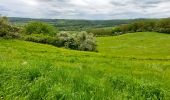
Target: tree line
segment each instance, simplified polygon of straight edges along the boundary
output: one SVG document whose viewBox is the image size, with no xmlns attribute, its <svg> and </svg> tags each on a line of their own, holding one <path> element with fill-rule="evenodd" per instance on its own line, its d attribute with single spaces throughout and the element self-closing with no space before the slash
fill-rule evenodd
<svg viewBox="0 0 170 100">
<path fill-rule="evenodd" d="M 9 17 L 10 22 L 13 23 L 22 25 L 26 24 L 31 21 L 39 21 L 48 23 L 52 25 L 58 29 L 60 31 L 85 31 L 92 28 L 96 28 L 111 27 L 122 24 L 126 24 L 132 22 L 133 22 L 137 19 L 133 20 L 134 19 L 128 19 L 112 20 L 89 20 L 67 19 L 41 19 L 25 18 L 13 17 Z"/>
<path fill-rule="evenodd" d="M 139 32 L 147 32 L 145 31 L 154 32 L 166 33 L 170 34 L 170 18 L 165 18 L 165 19 L 149 20 L 142 20 L 127 24 L 120 25 L 115 27 L 113 30 L 113 34 L 122 34 L 126 33 Z"/>
</svg>

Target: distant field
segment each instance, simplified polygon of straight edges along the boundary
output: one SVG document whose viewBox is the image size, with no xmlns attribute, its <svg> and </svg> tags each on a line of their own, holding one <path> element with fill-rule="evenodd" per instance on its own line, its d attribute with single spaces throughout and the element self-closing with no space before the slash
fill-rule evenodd
<svg viewBox="0 0 170 100">
<path fill-rule="evenodd" d="M 69 50 L 58 48 L 53 46 L 34 43 L 17 40 L 8 40 L 0 39 L 0 99 L 9 100 L 38 100 L 42 99 L 49 100 L 123 100 L 130 100 L 128 99 L 137 100 L 162 100 L 170 100 L 170 65 L 170 35 L 166 34 L 156 33 L 145 33 L 132 33 L 119 36 L 109 37 L 103 37 L 97 38 L 98 44 L 99 53 L 89 52 L 85 52 Z"/>
</svg>

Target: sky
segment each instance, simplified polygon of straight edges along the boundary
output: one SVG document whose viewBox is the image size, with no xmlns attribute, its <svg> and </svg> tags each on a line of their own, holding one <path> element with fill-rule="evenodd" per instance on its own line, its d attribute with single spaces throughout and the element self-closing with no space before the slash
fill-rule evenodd
<svg viewBox="0 0 170 100">
<path fill-rule="evenodd" d="M 0 0 L 0 14 L 4 16 L 15 17 L 39 18 L 62 19 L 95 19 L 99 20 L 114 19 L 124 19 L 145 18 L 161 18 L 170 17 L 170 0 Z"/>
</svg>

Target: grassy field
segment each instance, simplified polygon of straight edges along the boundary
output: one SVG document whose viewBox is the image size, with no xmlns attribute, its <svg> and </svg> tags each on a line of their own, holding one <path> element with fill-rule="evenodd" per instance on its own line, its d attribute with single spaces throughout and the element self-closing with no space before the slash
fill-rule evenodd
<svg viewBox="0 0 170 100">
<path fill-rule="evenodd" d="M 103 37 L 97 38 L 98 44 L 99 53 L 75 51 L 58 48 L 53 46 L 34 43 L 17 40 L 8 40 L 0 39 L 0 99 L 9 100 L 78 100 L 125 100 L 129 99 L 136 100 L 170 100 L 170 41 L 170 35 L 166 34 L 154 33 L 149 33 L 132 33 L 119 36 L 109 37 Z"/>
<path fill-rule="evenodd" d="M 107 54 L 119 57 L 129 57 L 145 59 L 145 58 L 156 59 L 170 59 L 170 35 L 168 34 L 159 33 L 151 32 L 146 32 L 144 33 L 140 32 L 138 33 L 133 33 L 125 34 L 120 36 L 108 37 L 102 37 L 98 38 L 98 48 L 99 52 L 106 54 Z"/>
</svg>

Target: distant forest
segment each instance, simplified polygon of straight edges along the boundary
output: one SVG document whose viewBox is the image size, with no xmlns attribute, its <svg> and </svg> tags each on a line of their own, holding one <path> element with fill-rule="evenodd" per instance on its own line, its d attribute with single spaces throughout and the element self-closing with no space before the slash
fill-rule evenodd
<svg viewBox="0 0 170 100">
<path fill-rule="evenodd" d="M 21 26 L 29 22 L 30 21 L 41 21 L 46 22 L 53 25 L 54 26 L 58 29 L 60 30 L 58 31 L 80 31 L 96 28 L 110 27 L 114 27 L 114 26 L 122 24 L 126 24 L 140 20 L 151 20 L 149 19 L 126 19 L 104 20 L 82 20 L 66 19 L 39 19 L 25 18 L 13 17 L 9 17 L 10 22 L 12 22 L 14 24 L 21 25 Z"/>
</svg>

